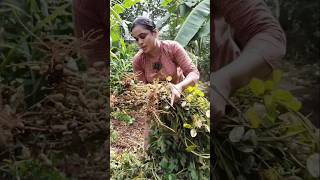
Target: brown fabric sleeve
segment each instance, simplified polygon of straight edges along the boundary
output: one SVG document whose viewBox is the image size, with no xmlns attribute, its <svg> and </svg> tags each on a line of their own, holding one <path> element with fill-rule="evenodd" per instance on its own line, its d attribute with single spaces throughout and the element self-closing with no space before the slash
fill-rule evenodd
<svg viewBox="0 0 320 180">
<path fill-rule="evenodd" d="M 137 55 L 135 55 L 133 59 L 133 71 L 137 76 L 138 74 L 138 80 L 140 81 L 144 81 L 142 82 L 147 83 L 147 80 L 146 79 L 144 70 L 142 61 L 141 56 Z"/>
<path fill-rule="evenodd" d="M 75 25 L 75 33 L 78 38 L 83 38 L 86 33 L 91 32 L 95 32 L 89 39 L 94 39 L 100 37 L 98 40 L 89 45 L 84 46 L 81 50 L 83 55 L 87 58 L 88 64 L 91 65 L 95 62 L 100 61 L 106 61 L 107 55 L 108 36 L 107 35 L 107 18 L 108 14 L 107 10 L 108 6 L 107 1 L 103 0 L 73 0 L 74 21 Z"/>
<path fill-rule="evenodd" d="M 172 50 L 174 57 L 175 61 L 176 59 L 176 64 L 181 68 L 185 77 L 189 76 L 193 76 L 195 79 L 199 79 L 199 72 L 195 65 L 192 62 L 192 61 L 185 50 L 178 42 L 172 41 L 173 45 L 172 46 L 173 50 Z"/>
<path fill-rule="evenodd" d="M 260 54 L 264 59 L 267 62 L 273 67 L 276 66 L 278 60 L 284 56 L 286 49 L 286 40 L 285 35 L 278 21 L 273 17 L 271 12 L 268 8 L 266 4 L 261 0 L 243 0 L 239 1 L 229 0 L 222 0 L 221 3 L 221 12 L 227 23 L 230 24 L 234 31 L 234 38 L 240 48 L 244 51 L 251 51 L 255 54 Z"/>
</svg>

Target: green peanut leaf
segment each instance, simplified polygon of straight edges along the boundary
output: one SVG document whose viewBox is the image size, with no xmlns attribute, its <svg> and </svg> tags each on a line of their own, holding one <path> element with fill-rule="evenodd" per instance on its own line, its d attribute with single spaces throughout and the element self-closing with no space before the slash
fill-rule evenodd
<svg viewBox="0 0 320 180">
<path fill-rule="evenodd" d="M 274 82 L 270 80 L 268 80 L 264 83 L 265 89 L 266 91 L 270 91 L 273 90 L 274 86 Z"/>
<path fill-rule="evenodd" d="M 272 92 L 272 94 L 273 98 L 278 101 L 282 101 L 287 102 L 285 101 L 290 101 L 294 98 L 292 94 L 288 91 L 279 89 Z"/>
<path fill-rule="evenodd" d="M 285 103 L 286 106 L 296 112 L 297 112 L 301 109 L 302 105 L 303 104 L 299 101 L 295 99 L 294 99 L 290 101 Z"/>
<path fill-rule="evenodd" d="M 246 111 L 245 115 L 248 119 L 250 121 L 251 127 L 252 128 L 259 128 L 261 123 L 261 120 L 259 116 L 253 107 L 249 108 L 247 112 Z"/>
<path fill-rule="evenodd" d="M 264 102 L 266 106 L 267 107 L 271 107 L 273 103 L 273 99 L 271 95 L 265 95 L 264 98 Z"/>
<path fill-rule="evenodd" d="M 184 123 L 183 126 L 184 128 L 191 129 L 192 127 L 190 124 L 186 123 Z"/>
<path fill-rule="evenodd" d="M 254 78 L 250 81 L 249 86 L 251 90 L 254 94 L 254 95 L 258 96 L 263 94 L 265 91 L 264 82 L 261 80 Z"/>
<path fill-rule="evenodd" d="M 308 157 L 307 162 L 307 168 L 309 173 L 315 178 L 316 178 L 320 177 L 320 164 L 319 166 L 320 161 L 320 157 L 319 153 L 315 153 Z"/>
<path fill-rule="evenodd" d="M 281 80 L 283 75 L 282 71 L 278 70 L 274 70 L 273 73 L 273 80 L 276 84 L 277 83 Z"/>
<path fill-rule="evenodd" d="M 176 175 L 174 174 L 169 174 L 168 176 L 168 180 L 176 180 Z"/>
<path fill-rule="evenodd" d="M 229 134 L 229 138 L 231 142 L 240 142 L 240 141 L 243 136 L 245 131 L 244 127 L 240 126 L 242 127 L 234 127 L 230 133 Z"/>
<path fill-rule="evenodd" d="M 194 151 L 197 147 L 197 146 L 193 144 L 193 145 L 188 146 L 185 150 L 188 152 Z"/>
</svg>

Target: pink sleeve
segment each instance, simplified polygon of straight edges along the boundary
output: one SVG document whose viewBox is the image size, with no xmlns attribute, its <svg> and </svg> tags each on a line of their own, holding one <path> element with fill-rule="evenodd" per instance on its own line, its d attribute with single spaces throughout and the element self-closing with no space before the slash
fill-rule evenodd
<svg viewBox="0 0 320 180">
<path fill-rule="evenodd" d="M 145 73 L 143 68 L 143 64 L 142 61 L 141 56 L 137 55 L 135 55 L 133 59 L 133 71 L 137 76 L 138 74 L 138 79 L 139 81 L 143 81 L 144 83 L 148 82 L 146 80 Z"/>
<path fill-rule="evenodd" d="M 286 40 L 285 35 L 279 23 L 273 16 L 271 12 L 265 3 L 261 0 L 243 0 L 239 1 L 229 0 L 222 0 L 221 3 L 221 11 L 227 23 L 229 23 L 234 30 L 234 37 L 237 43 L 242 50 L 247 50 L 255 54 L 260 54 L 264 60 L 268 63 L 273 67 L 277 64 L 277 60 L 281 59 L 284 55 L 286 50 Z"/>
<path fill-rule="evenodd" d="M 195 65 L 192 62 L 192 61 L 185 50 L 178 42 L 174 42 L 173 45 L 173 54 L 177 64 L 182 70 L 185 77 L 190 76 L 197 81 L 199 80 L 199 72 Z"/>
</svg>

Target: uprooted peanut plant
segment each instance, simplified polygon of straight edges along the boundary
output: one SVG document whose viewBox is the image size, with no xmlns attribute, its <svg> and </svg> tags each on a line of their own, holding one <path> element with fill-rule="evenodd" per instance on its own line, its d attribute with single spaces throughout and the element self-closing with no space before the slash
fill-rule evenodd
<svg viewBox="0 0 320 180">
<path fill-rule="evenodd" d="M 198 85 L 187 88 L 184 92 L 181 99 L 173 106 L 170 105 L 171 91 L 169 81 L 161 82 L 155 82 L 152 84 L 146 84 L 140 83 L 133 78 L 128 78 L 123 81 L 126 88 L 123 94 L 116 97 L 113 106 L 114 110 L 124 108 L 128 111 L 133 110 L 137 110 L 144 114 L 147 118 L 146 123 L 150 124 L 152 130 L 150 134 L 150 146 L 147 151 L 149 156 L 146 157 L 147 167 L 149 173 L 144 173 L 144 177 L 160 179 L 209 179 L 210 141 L 209 101 L 204 96 L 203 92 L 199 89 Z M 117 180 L 117 174 L 115 170 L 113 177 Z M 142 176 L 140 173 L 135 176 Z"/>
</svg>

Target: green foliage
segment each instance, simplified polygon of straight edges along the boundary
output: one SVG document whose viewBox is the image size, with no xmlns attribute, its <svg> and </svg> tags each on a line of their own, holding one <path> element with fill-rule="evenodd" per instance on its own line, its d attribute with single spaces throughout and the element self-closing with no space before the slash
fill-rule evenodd
<svg viewBox="0 0 320 180">
<path fill-rule="evenodd" d="M 272 75 L 274 83 L 279 83 L 282 78 L 282 76 L 283 76 L 281 71 L 279 70 L 274 70 Z"/>
<path fill-rule="evenodd" d="M 245 115 L 246 115 L 246 116 L 250 122 L 251 126 L 251 128 L 259 128 L 261 123 L 261 120 L 258 114 L 255 110 L 255 108 L 251 108 L 253 107 L 249 108 Z"/>
<path fill-rule="evenodd" d="M 182 46 L 186 46 L 189 42 L 205 23 L 210 13 L 210 1 L 208 0 L 203 0 L 192 10 L 190 14 L 186 19 L 183 24 L 174 40 L 178 41 Z"/>
<path fill-rule="evenodd" d="M 111 178 L 113 180 L 134 179 L 140 179 L 152 177 L 152 166 L 150 162 L 148 162 L 144 163 L 138 155 L 131 152 L 126 151 L 121 154 L 111 151 L 111 158 L 110 162 Z"/>
<path fill-rule="evenodd" d="M 202 38 L 195 41 L 192 41 L 186 49 L 190 58 L 192 59 L 192 61 L 197 67 L 200 73 L 200 80 L 203 81 L 209 81 L 210 69 L 210 64 L 209 53 L 207 52 L 210 52 L 210 45 L 209 39 L 205 38 Z"/>
<path fill-rule="evenodd" d="M 170 130 L 165 127 L 154 124 L 152 128 L 151 145 L 148 151 L 154 159 L 154 164 L 159 164 L 158 171 L 162 171 L 164 174 L 158 174 L 161 179 L 209 179 L 210 169 L 209 163 L 210 153 L 210 132 L 209 109 L 209 103 L 202 92 L 197 85 L 192 87 L 188 87 L 184 92 L 184 97 L 182 102 L 175 104 L 174 109 L 169 108 L 167 112 L 160 115 L 160 120 L 166 125 L 172 129 Z"/>
<path fill-rule="evenodd" d="M 250 107 L 246 113 L 246 117 L 250 120 L 251 128 L 258 128 L 264 119 L 267 119 L 267 121 L 271 121 L 272 124 L 275 124 L 276 116 L 286 112 L 290 110 L 297 112 L 301 109 L 301 103 L 288 91 L 276 88 L 281 79 L 282 73 L 278 70 L 273 71 L 273 79 L 271 80 L 263 81 L 255 78 L 250 81 L 249 86 L 250 89 L 253 94 L 261 100 L 259 101 L 265 103 L 258 106 L 255 103 L 253 107 Z M 282 110 L 281 107 L 288 108 L 287 111 Z"/>
<path fill-rule="evenodd" d="M 283 179 L 289 176 L 295 176 L 304 179 L 312 179 L 311 176 L 318 177 L 318 173 L 315 169 L 319 167 L 317 151 L 318 152 L 320 147 L 317 134 L 320 131 L 314 127 L 306 117 L 299 113 L 302 104 L 289 92 L 279 88 L 278 85 L 281 81 L 282 73 L 277 70 L 273 72 L 272 80 L 263 81 L 258 79 L 253 79 L 246 88 L 238 91 L 235 95 L 233 101 L 239 103 L 236 112 L 232 112 L 220 121 L 219 129 L 214 132 L 212 143 L 215 143 L 214 151 L 218 158 L 215 173 L 222 177 L 226 176 L 230 179 L 235 179 L 239 178 L 239 172 L 242 178 L 265 179 Z M 228 138 L 227 142 L 224 140 Z"/>
<path fill-rule="evenodd" d="M 1 147 L 1 160 L 6 159 L 13 159 L 6 161 L 1 161 L 1 175 L 0 179 L 68 179 L 55 166 L 47 162 L 40 155 L 41 160 L 32 159 L 20 160 L 20 150 L 22 144 L 29 146 L 32 154 L 42 152 L 46 154 L 52 149 L 64 152 L 64 158 L 68 158 L 65 147 L 71 145 L 67 142 L 72 142 L 72 148 L 77 149 L 79 144 L 78 140 L 74 141 L 74 137 L 70 139 L 65 136 L 61 137 L 52 130 L 58 121 L 49 124 L 45 122 L 54 119 L 63 119 L 64 125 L 74 115 L 66 116 L 60 116 L 54 106 L 56 102 L 51 105 L 47 106 L 48 99 L 42 99 L 49 96 L 53 89 L 57 90 L 52 95 L 58 92 L 60 88 L 51 87 L 48 79 L 53 78 L 62 78 L 62 73 L 53 73 L 56 63 L 63 67 L 69 68 L 69 61 L 78 64 L 83 60 L 77 52 L 80 42 L 73 35 L 74 31 L 72 9 L 72 1 L 68 0 L 52 0 L 48 1 L 44 0 L 3 0 L 0 4 L 0 86 L 10 88 L 12 92 L 6 94 L 7 97 L 0 99 L 2 105 L 9 109 L 10 113 L 14 116 L 19 113 L 23 114 L 27 114 L 32 111 L 42 112 L 31 118 L 27 117 L 20 117 L 22 122 L 30 129 L 18 130 L 13 134 L 14 144 L 8 144 L 9 148 Z M 75 78 L 76 82 L 74 84 L 67 80 L 70 76 L 64 79 L 68 87 L 70 85 L 81 93 L 86 78 L 80 80 Z M 53 117 L 50 115 L 45 118 L 40 114 L 47 114 L 40 109 L 45 109 L 52 112 L 56 112 Z M 45 131 L 34 130 L 33 128 L 40 129 L 47 124 L 48 126 Z M 68 94 L 69 88 L 62 88 L 64 92 L 63 96 Z M 16 109 L 15 104 L 20 104 L 22 108 Z M 31 108 L 31 106 L 38 102 L 37 108 Z M 74 72 L 75 75 L 81 76 L 80 72 Z M 72 106 L 73 112 L 79 107 Z M 73 104 L 69 98 L 67 105 Z M 74 103 L 78 105 L 82 107 L 83 103 Z M 77 117 L 86 118 L 78 114 Z M 43 148 L 39 149 L 39 142 Z M 3 178 L 2 174 L 9 175 Z M 64 109 L 68 109 L 59 103 Z M 85 99 L 83 95 L 81 100 Z M 86 149 L 81 152 L 87 152 Z M 91 110 L 87 108 L 87 112 Z M 33 123 L 36 121 L 41 123 Z M 56 144 L 64 144 L 61 146 Z"/>
<path fill-rule="evenodd" d="M 42 180 L 67 180 L 66 176 L 52 167 L 49 166 L 44 164 L 37 160 L 35 160 L 29 159 L 31 160 L 12 161 L 6 160 L 6 165 L 9 170 L 9 172 L 8 172 L 11 176 L 11 178 L 25 180 L 33 179 Z"/>
<path fill-rule="evenodd" d="M 126 0 L 120 4 L 114 0 L 110 3 L 114 6 L 110 7 L 111 13 L 110 19 L 111 39 L 111 47 L 110 51 L 111 59 L 110 65 L 111 67 L 110 84 L 111 92 L 117 94 L 121 93 L 123 90 L 123 86 L 120 81 L 124 78 L 123 76 L 125 73 L 132 72 L 132 58 L 136 50 L 135 45 L 126 45 L 125 40 L 124 42 L 123 36 L 128 33 L 128 28 L 126 24 L 126 21 L 121 18 L 121 15 L 126 12 L 126 10 L 131 8 L 135 6 L 141 0 L 130 1 L 132 0 Z"/>
<path fill-rule="evenodd" d="M 111 116 L 116 119 L 127 123 L 130 125 L 133 124 L 134 120 L 135 122 L 135 119 L 127 114 L 126 111 L 122 110 L 123 111 L 117 111 L 111 112 Z"/>
<path fill-rule="evenodd" d="M 64 36 L 72 35 L 74 31 L 72 20 L 71 5 L 71 1 L 65 0 L 60 0 L 55 2 L 51 1 L 32 0 L 20 1 L 14 0 L 12 1 L 6 0 L 1 3 L 0 20 L 0 82 L 4 84 L 14 83 L 18 86 L 22 86 L 27 97 L 25 100 L 27 101 L 29 105 L 35 103 L 45 96 L 46 91 L 39 88 L 47 84 L 47 79 L 37 73 L 41 67 L 40 64 L 47 64 L 46 60 L 51 58 L 52 53 L 50 47 L 43 40 L 51 41 L 59 37 L 62 39 L 71 40 Z M 77 60 L 81 58 L 73 57 Z"/>
<path fill-rule="evenodd" d="M 141 169 L 133 174 L 130 171 L 135 169 L 137 163 L 133 161 L 127 176 L 122 176 L 122 178 L 133 178 L 174 179 L 209 179 L 210 169 L 209 163 L 210 157 L 210 146 L 209 142 L 210 138 L 209 103 L 200 89 L 198 85 L 188 88 L 184 91 L 182 101 L 178 102 L 172 107 L 169 104 L 171 95 L 169 82 L 171 78 L 167 77 L 167 82 L 156 82 L 152 84 L 144 84 L 134 81 L 124 94 L 128 97 L 131 93 L 138 97 L 129 98 L 133 100 L 139 99 L 143 102 L 143 106 L 138 109 L 146 113 L 147 121 L 151 122 L 150 146 L 147 152 L 150 157 L 147 157 L 145 162 L 139 162 L 144 165 L 139 167 Z M 118 103 L 123 109 L 132 103 L 128 101 Z M 119 173 L 114 173 L 113 177 L 117 178 Z M 127 167 L 122 170 L 127 172 Z M 121 158 L 115 160 L 121 162 Z M 145 172 L 142 175 L 141 171 Z"/>
<path fill-rule="evenodd" d="M 171 0 L 161 0 L 160 4 L 162 5 L 160 6 L 166 7 L 173 1 Z"/>
<path fill-rule="evenodd" d="M 111 1 L 112 6 L 110 6 L 110 13 L 111 11 L 110 18 L 110 37 L 112 44 L 113 47 L 121 47 L 121 45 L 119 42 L 121 41 L 123 33 L 126 32 L 128 32 L 128 28 L 125 21 L 121 18 L 121 16 L 126 10 L 130 8 L 142 0 L 133 0 L 135 1 L 129 0 L 124 0 L 123 2 L 119 3 L 116 1 Z"/>
<path fill-rule="evenodd" d="M 167 8 L 171 15 L 170 19 L 167 24 L 169 30 L 163 31 L 162 37 L 169 39 L 174 39 L 184 46 L 187 50 L 199 58 L 196 64 L 200 72 L 201 76 L 200 76 L 203 81 L 208 81 L 209 77 L 210 67 L 210 61 L 209 57 L 210 47 L 210 40 L 209 36 L 210 32 L 210 20 L 209 16 L 210 12 L 210 1 L 195 1 L 192 0 L 188 1 L 182 1 L 175 4 L 175 8 L 172 12 Z"/>
<path fill-rule="evenodd" d="M 110 84 L 110 89 L 112 93 L 119 94 L 123 91 L 123 84 L 120 83 L 123 79 L 125 74 L 133 71 L 132 66 L 132 58 L 134 53 L 135 47 L 135 45 L 129 45 L 127 48 L 123 41 L 122 47 L 120 48 L 113 48 L 112 50 L 116 51 L 113 58 L 111 58 L 110 67 L 111 65 Z"/>
<path fill-rule="evenodd" d="M 252 92 L 254 93 L 254 95 L 258 96 L 262 94 L 264 94 L 265 88 L 264 89 L 264 84 L 261 80 L 257 79 L 256 80 L 255 78 L 251 80 L 249 84 L 250 87 Z"/>
<path fill-rule="evenodd" d="M 0 24 L 3 29 L 0 37 L 3 42 L 1 45 L 3 49 L 1 58 L 2 62 L 0 67 L 2 72 L 7 64 L 34 60 L 34 58 L 38 58 L 44 55 L 32 47 L 32 43 L 39 41 L 40 33 L 45 34 L 51 34 L 59 35 L 57 34 L 70 35 L 73 31 L 73 25 L 70 23 L 72 18 L 71 9 L 71 3 L 68 1 L 60 1 L 56 3 L 41 1 L 30 0 L 28 1 L 5 1 L 1 4 L 3 8 L 7 8 L 7 12 L 0 12 L 1 16 L 0 15 L 1 23 Z"/>
<path fill-rule="evenodd" d="M 312 177 L 317 178 L 319 178 L 320 176 L 320 157 L 319 153 L 315 153 L 311 155 L 310 155 L 307 160 L 307 168 L 309 172 L 312 176 Z"/>
<path fill-rule="evenodd" d="M 235 127 L 230 131 L 229 136 L 229 138 L 231 142 L 240 142 L 240 141 L 243 136 L 245 131 L 244 127 Z"/>
<path fill-rule="evenodd" d="M 110 132 L 111 130 L 110 136 L 110 140 L 111 144 L 117 141 L 119 137 L 119 133 L 115 130 L 113 128 L 111 124 L 110 126 Z"/>
<path fill-rule="evenodd" d="M 288 61 L 289 61 L 303 65 L 311 63 L 315 63 L 319 62 L 320 42 L 320 33 L 319 29 L 320 19 L 320 14 L 318 10 L 320 9 L 320 4 L 318 0 L 303 1 L 291 0 L 284 1 L 280 1 L 280 16 L 279 20 L 285 32 L 287 39 L 287 57 Z"/>
<path fill-rule="evenodd" d="M 128 25 L 131 24 L 136 17 L 144 15 L 142 14 L 144 13 L 148 13 L 149 18 L 150 18 L 156 22 L 159 17 L 164 17 L 166 12 L 165 13 L 165 9 L 161 6 L 161 2 L 162 0 L 142 0 L 140 1 L 129 8 L 125 8 L 127 9 L 121 15 L 122 19 L 126 21 Z"/>
</svg>

